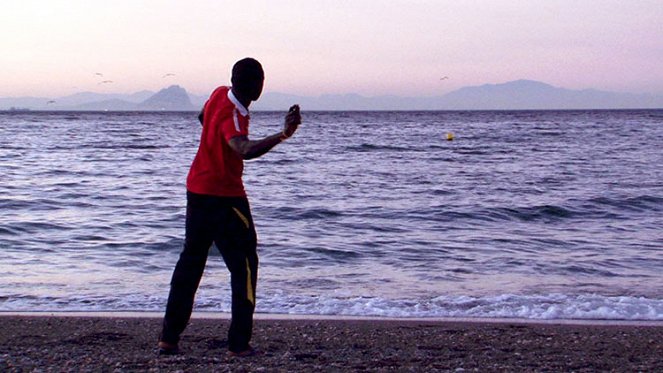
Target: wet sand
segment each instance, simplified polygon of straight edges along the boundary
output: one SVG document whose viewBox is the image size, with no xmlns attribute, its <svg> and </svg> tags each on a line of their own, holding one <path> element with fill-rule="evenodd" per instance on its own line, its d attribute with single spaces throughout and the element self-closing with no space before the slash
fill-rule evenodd
<svg viewBox="0 0 663 373">
<path fill-rule="evenodd" d="M 228 319 L 193 319 L 180 342 L 181 354 L 173 356 L 157 356 L 155 348 L 161 320 L 154 317 L 26 316 L 0 315 L 0 371 L 176 371 L 261 372 L 318 371 L 322 372 L 355 371 L 455 371 L 663 371 L 663 325 L 599 325 L 503 322 L 499 323 L 439 321 L 373 320 L 258 319 L 255 323 L 253 344 L 263 355 L 246 358 L 230 358 L 226 356 Z"/>
</svg>

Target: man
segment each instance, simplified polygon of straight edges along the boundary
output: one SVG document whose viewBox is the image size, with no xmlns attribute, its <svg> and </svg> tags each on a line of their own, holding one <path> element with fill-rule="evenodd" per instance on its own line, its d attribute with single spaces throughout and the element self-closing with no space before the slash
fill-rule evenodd
<svg viewBox="0 0 663 373">
<path fill-rule="evenodd" d="M 301 121 L 298 105 L 294 105 L 287 114 L 282 132 L 254 141 L 248 139 L 249 115 L 248 106 L 259 98 L 263 89 L 264 73 L 259 62 L 251 58 L 239 60 L 232 68 L 231 87 L 219 87 L 210 96 L 199 117 L 203 127 L 200 144 L 187 178 L 187 201 L 185 239 L 184 247 L 174 271 L 160 339 L 158 346 L 160 354 L 173 354 L 178 352 L 179 339 L 191 316 L 195 295 L 206 263 L 208 252 L 213 243 L 217 246 L 231 274 L 232 306 L 232 317 L 228 334 L 229 356 L 249 356 L 255 353 L 249 343 L 252 334 L 258 261 L 256 249 L 257 239 L 248 201 L 242 181 L 243 160 L 259 157 L 294 134 Z"/>
</svg>

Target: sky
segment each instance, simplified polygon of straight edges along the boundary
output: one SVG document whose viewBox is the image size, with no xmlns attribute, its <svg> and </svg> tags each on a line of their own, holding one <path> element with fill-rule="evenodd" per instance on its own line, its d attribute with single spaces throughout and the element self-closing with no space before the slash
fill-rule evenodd
<svg viewBox="0 0 663 373">
<path fill-rule="evenodd" d="M 230 0 L 0 0 L 0 97 L 58 97 L 82 91 L 105 93 L 131 93 L 143 90 L 157 90 L 176 83 L 194 94 L 207 95 L 217 86 L 229 84 L 231 64 L 244 57 L 254 57 L 262 63 L 266 74 L 265 91 L 311 96 L 352 93 L 364 95 L 437 96 L 465 86 L 502 83 L 519 79 L 530 79 L 569 89 L 593 89 L 638 93 L 663 93 L 663 0 L 409 0 Z"/>
</svg>

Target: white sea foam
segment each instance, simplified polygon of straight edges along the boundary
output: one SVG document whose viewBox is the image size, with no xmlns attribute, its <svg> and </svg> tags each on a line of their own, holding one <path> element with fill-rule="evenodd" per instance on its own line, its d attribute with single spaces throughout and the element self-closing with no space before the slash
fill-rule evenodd
<svg viewBox="0 0 663 373">
<path fill-rule="evenodd" d="M 289 299 L 264 299 L 260 305 L 260 311 L 272 313 L 367 316 L 428 318 L 439 317 L 514 318 L 537 319 L 594 319 L 617 320 L 663 320 L 663 300 L 624 296 L 612 297 L 591 294 L 585 295 L 568 295 L 560 294 L 538 295 L 521 295 L 503 294 L 503 295 L 483 297 L 461 296 L 441 296 L 425 300 L 390 300 L 377 298 L 363 297 L 340 299 L 325 297 L 293 297 Z"/>
<path fill-rule="evenodd" d="M 278 293 L 259 297 L 256 312 L 274 314 L 411 318 L 514 318 L 540 320 L 632 320 L 663 321 L 663 299 L 654 299 L 642 297 L 618 296 L 613 297 L 594 294 L 572 295 L 559 294 L 537 295 L 522 295 L 506 294 L 482 297 L 472 296 L 440 296 L 428 299 L 387 299 L 375 297 L 352 297 L 306 296 Z M 160 297 L 145 297 L 137 295 L 114 299 L 106 298 L 97 300 L 74 296 L 68 299 L 15 298 L 9 297 L 0 300 L 0 311 L 18 312 L 35 310 L 68 312 L 119 311 L 162 312 L 166 301 Z M 230 312 L 230 294 L 223 292 L 214 296 L 199 297 L 195 306 L 196 311 Z"/>
</svg>

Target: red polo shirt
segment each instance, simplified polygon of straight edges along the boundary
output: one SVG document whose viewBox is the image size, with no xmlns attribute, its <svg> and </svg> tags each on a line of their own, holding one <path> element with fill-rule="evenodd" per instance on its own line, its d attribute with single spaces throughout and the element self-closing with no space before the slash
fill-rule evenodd
<svg viewBox="0 0 663 373">
<path fill-rule="evenodd" d="M 187 179 L 187 190 L 194 193 L 207 195 L 237 197 L 246 196 L 242 180 L 243 168 L 243 160 L 239 154 L 230 148 L 228 142 L 231 138 L 242 135 L 248 137 L 249 117 L 249 112 L 235 97 L 229 87 L 219 87 L 212 94 L 204 106 L 203 128 L 199 147 L 190 169 Z"/>
</svg>

